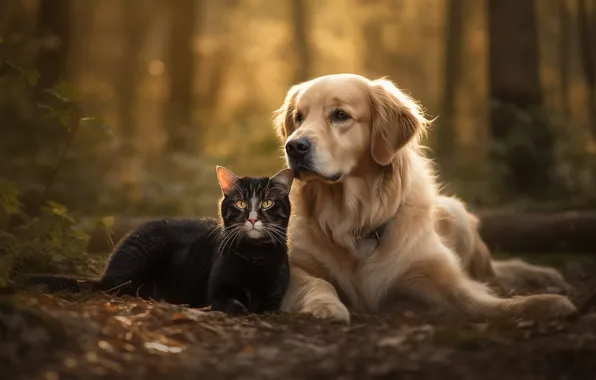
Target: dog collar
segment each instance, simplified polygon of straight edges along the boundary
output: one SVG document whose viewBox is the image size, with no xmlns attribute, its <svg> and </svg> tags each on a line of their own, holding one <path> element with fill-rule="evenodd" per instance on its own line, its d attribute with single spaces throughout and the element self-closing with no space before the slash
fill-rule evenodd
<svg viewBox="0 0 596 380">
<path fill-rule="evenodd" d="M 378 227 L 367 234 L 359 236 L 356 241 L 360 241 L 369 239 L 373 239 L 379 242 L 385 230 L 385 229 L 392 219 L 390 219 L 390 220 L 382 224 Z"/>
</svg>

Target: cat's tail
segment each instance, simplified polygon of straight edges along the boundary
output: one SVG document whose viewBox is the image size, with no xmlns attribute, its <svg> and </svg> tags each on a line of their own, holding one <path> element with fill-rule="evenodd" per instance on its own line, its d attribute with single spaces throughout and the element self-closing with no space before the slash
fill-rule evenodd
<svg viewBox="0 0 596 380">
<path fill-rule="evenodd" d="M 58 275 L 40 274 L 26 274 L 21 276 L 25 283 L 32 285 L 41 285 L 46 288 L 48 292 L 53 293 L 64 291 L 75 293 L 79 293 L 89 291 L 93 292 L 99 290 L 100 281 L 93 279 L 79 279 L 72 277 Z"/>
</svg>

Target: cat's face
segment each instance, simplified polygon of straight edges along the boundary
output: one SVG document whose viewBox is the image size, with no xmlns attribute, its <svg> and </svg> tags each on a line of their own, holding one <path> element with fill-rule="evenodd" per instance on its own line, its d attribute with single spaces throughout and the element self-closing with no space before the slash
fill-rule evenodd
<svg viewBox="0 0 596 380">
<path fill-rule="evenodd" d="M 218 166 L 217 171 L 218 180 L 223 193 L 223 198 L 220 204 L 220 214 L 226 231 L 237 234 L 239 238 L 245 236 L 252 239 L 259 239 L 280 240 L 284 238 L 290 215 L 291 208 L 289 198 L 289 194 L 294 175 L 290 169 L 283 170 L 272 177 L 238 177 L 228 169 Z"/>
</svg>

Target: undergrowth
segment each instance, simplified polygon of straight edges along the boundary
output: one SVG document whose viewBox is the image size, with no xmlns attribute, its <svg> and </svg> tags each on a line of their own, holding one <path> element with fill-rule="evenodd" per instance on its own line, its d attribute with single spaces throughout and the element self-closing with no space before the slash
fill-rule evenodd
<svg viewBox="0 0 596 380">
<path fill-rule="evenodd" d="M 38 90 L 42 92 L 45 100 L 36 105 L 43 113 L 43 118 L 54 120 L 64 128 L 66 139 L 61 142 L 62 146 L 57 149 L 59 153 L 51 167 L 49 179 L 39 184 L 42 190 L 34 206 L 25 208 L 22 202 L 22 191 L 15 182 L 0 178 L 0 289 L 4 292 L 9 291 L 20 273 L 67 273 L 96 274 L 101 271 L 102 259 L 85 253 L 91 232 L 98 229 L 104 230 L 108 238 L 115 219 L 110 216 L 84 220 L 66 205 L 49 198 L 50 190 L 78 132 L 85 128 L 94 128 L 110 133 L 109 129 L 98 119 L 84 116 L 80 107 L 74 100 L 74 95 L 67 83 L 59 82 L 51 88 Z M 26 70 L 5 57 L 0 56 L 0 75 L 20 78 L 33 91 L 39 78 L 39 73 L 34 70 Z M 3 42 L 0 37 L 0 49 Z"/>
</svg>

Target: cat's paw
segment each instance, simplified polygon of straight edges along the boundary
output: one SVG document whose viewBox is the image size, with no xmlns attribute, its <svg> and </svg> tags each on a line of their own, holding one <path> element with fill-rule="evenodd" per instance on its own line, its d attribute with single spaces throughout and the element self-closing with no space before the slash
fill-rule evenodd
<svg viewBox="0 0 596 380">
<path fill-rule="evenodd" d="M 233 299 L 228 302 L 226 309 L 226 314 L 229 316 L 239 316 L 248 315 L 249 313 L 248 309 L 239 301 Z"/>
<path fill-rule="evenodd" d="M 348 310 L 344 304 L 337 299 L 325 298 L 318 298 L 305 303 L 299 312 L 313 315 L 318 318 L 330 319 L 346 323 L 350 323 L 350 315 Z"/>
</svg>

